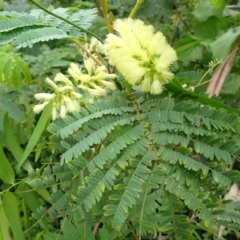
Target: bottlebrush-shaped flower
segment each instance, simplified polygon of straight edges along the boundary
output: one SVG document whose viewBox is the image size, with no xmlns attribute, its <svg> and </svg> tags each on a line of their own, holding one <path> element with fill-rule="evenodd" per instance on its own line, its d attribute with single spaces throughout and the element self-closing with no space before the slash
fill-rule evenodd
<svg viewBox="0 0 240 240">
<path fill-rule="evenodd" d="M 131 85 L 139 85 L 142 91 L 151 93 L 152 94 L 160 94 L 163 90 L 163 85 L 169 82 L 172 78 L 173 74 L 169 69 L 171 65 L 177 58 L 175 50 L 168 44 L 164 35 L 160 32 L 155 32 L 153 26 L 149 25 L 145 25 L 143 21 L 129 18 L 127 19 L 119 19 L 114 22 L 114 29 L 116 34 L 108 33 L 104 47 L 108 58 L 111 65 L 115 66 L 117 69 Z"/>
</svg>

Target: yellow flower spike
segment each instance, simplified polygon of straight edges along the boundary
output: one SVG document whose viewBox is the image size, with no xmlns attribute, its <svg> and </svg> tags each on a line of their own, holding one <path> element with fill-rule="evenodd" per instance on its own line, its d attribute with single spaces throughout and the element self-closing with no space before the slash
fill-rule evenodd
<svg viewBox="0 0 240 240">
<path fill-rule="evenodd" d="M 37 114 L 41 112 L 48 103 L 49 102 L 44 102 L 44 103 L 36 105 L 33 107 L 33 112 Z"/>
<path fill-rule="evenodd" d="M 71 63 L 70 66 L 70 68 L 68 68 L 68 72 L 73 78 L 76 82 L 81 78 L 82 74 L 80 69 L 77 64 L 73 63 Z"/>
<path fill-rule="evenodd" d="M 74 105 L 75 111 L 80 111 L 80 105 L 78 101 L 77 100 L 73 100 L 72 103 Z"/>
<path fill-rule="evenodd" d="M 151 88 L 150 93 L 156 95 L 162 93 L 163 90 L 162 85 L 159 81 L 160 80 L 154 80 L 151 86 Z"/>
<path fill-rule="evenodd" d="M 50 78 L 46 78 L 45 82 L 49 85 L 55 90 L 59 90 L 59 88 Z"/>
<path fill-rule="evenodd" d="M 96 71 L 95 69 L 95 74 L 97 74 L 103 72 L 107 72 L 107 68 L 103 65 L 101 66 L 97 66 Z"/>
<path fill-rule="evenodd" d="M 55 94 L 43 93 L 36 93 L 34 96 L 36 100 L 43 100 L 47 101 L 53 99 L 55 96 Z"/>
<path fill-rule="evenodd" d="M 89 88 L 88 91 L 90 95 L 94 97 L 98 97 L 106 95 L 106 90 L 100 87 L 96 86 L 95 87 L 94 89 Z"/>
<path fill-rule="evenodd" d="M 109 79 L 113 79 L 117 78 L 117 75 L 115 74 L 107 74 L 107 77 L 105 78 Z"/>
<path fill-rule="evenodd" d="M 90 76 L 87 74 L 82 74 L 81 79 L 80 77 L 81 83 L 85 84 L 83 83 L 87 83 L 91 81 L 91 76 Z"/>
<path fill-rule="evenodd" d="M 72 91 L 71 94 L 71 96 L 74 96 L 72 97 L 78 99 L 82 98 L 82 95 L 81 94 L 74 91 Z"/>
<path fill-rule="evenodd" d="M 88 74 L 91 75 L 92 75 L 92 70 L 94 67 L 92 62 L 90 58 L 84 60 L 84 65 L 86 69 Z"/>
<path fill-rule="evenodd" d="M 63 96 L 63 100 L 65 104 L 67 111 L 67 112 L 71 112 L 75 111 L 75 107 L 72 101 L 69 97 L 65 96 Z"/>
<path fill-rule="evenodd" d="M 175 50 L 168 44 L 164 35 L 160 32 L 155 32 L 153 26 L 147 25 L 141 20 L 134 20 L 130 18 L 126 19 L 119 19 L 114 22 L 114 30 L 118 33 L 114 34 L 108 34 L 104 48 L 110 64 L 116 67 L 116 68 L 131 85 L 139 85 L 142 91 L 154 94 L 160 94 L 163 89 L 162 85 L 167 83 L 173 78 L 173 74 L 169 69 L 173 62 L 176 61 L 177 57 Z"/>
<path fill-rule="evenodd" d="M 151 88 L 151 80 L 147 77 L 145 77 L 143 81 L 142 81 L 140 86 L 141 86 L 142 91 L 146 92 L 150 92 Z"/>
<path fill-rule="evenodd" d="M 52 112 L 52 119 L 55 120 L 57 119 L 59 115 L 58 114 L 56 107 L 53 107 Z"/>
<path fill-rule="evenodd" d="M 106 79 L 107 75 L 107 73 L 103 72 L 99 72 L 99 73 L 91 78 L 93 80 L 99 80 Z"/>
<path fill-rule="evenodd" d="M 66 85 L 73 86 L 72 82 L 63 74 L 61 73 L 57 73 L 54 79 L 55 82 L 62 82 L 66 84 Z"/>
<path fill-rule="evenodd" d="M 116 90 L 116 86 L 115 83 L 106 81 L 104 80 L 102 80 L 101 83 L 107 88 L 111 90 Z"/>
<path fill-rule="evenodd" d="M 61 105 L 60 112 L 60 116 L 61 118 L 65 118 L 67 114 L 67 110 L 65 106 L 66 105 Z"/>
<path fill-rule="evenodd" d="M 73 87 L 71 86 L 60 86 L 58 90 L 60 91 L 58 92 L 62 92 L 60 93 L 65 92 L 73 91 Z"/>
<path fill-rule="evenodd" d="M 79 88 L 83 90 L 88 90 L 88 87 L 82 84 L 79 84 L 78 87 Z"/>
</svg>

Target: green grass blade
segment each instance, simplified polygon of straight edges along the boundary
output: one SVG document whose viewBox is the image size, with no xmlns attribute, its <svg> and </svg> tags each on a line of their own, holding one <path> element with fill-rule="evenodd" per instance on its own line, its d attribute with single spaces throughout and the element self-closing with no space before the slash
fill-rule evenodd
<svg viewBox="0 0 240 240">
<path fill-rule="evenodd" d="M 14 239 L 21 240 L 25 240 L 22 228 L 21 221 L 19 214 L 19 209 L 17 200 L 14 194 L 10 192 L 8 192 L 4 194 L 3 199 L 3 207 L 10 225 L 12 231 L 14 236 Z"/>
<path fill-rule="evenodd" d="M 46 126 L 46 125 L 50 118 L 52 109 L 52 105 L 50 102 L 45 108 L 37 124 L 31 137 L 23 154 L 19 162 L 17 167 L 17 171 L 19 170 L 26 160 L 32 151 L 33 150 Z"/>
<path fill-rule="evenodd" d="M 14 171 L 12 167 L 4 153 L 2 146 L 0 144 L 0 173 L 0 177 L 3 181 L 5 183 L 9 184 L 13 184 L 15 179 L 15 176 Z"/>
<path fill-rule="evenodd" d="M 8 222 L 3 206 L 1 200 L 0 203 L 0 239 L 5 240 L 9 240 L 10 238 L 9 231 Z"/>
<path fill-rule="evenodd" d="M 20 190 L 21 194 L 32 213 L 37 214 L 37 210 L 41 205 L 38 194 L 27 184 L 23 183 L 19 185 L 18 190 L 19 192 Z M 44 217 L 40 220 L 40 224 L 44 229 L 48 229 L 48 227 L 47 222 L 45 217 Z"/>
<path fill-rule="evenodd" d="M 20 146 L 14 134 L 10 124 L 9 118 L 7 112 L 4 117 L 4 137 L 5 143 L 8 149 L 12 154 L 18 163 L 21 158 L 23 154 L 23 150 Z M 27 160 L 23 166 L 23 168 L 28 171 L 33 169 L 31 165 Z"/>
</svg>

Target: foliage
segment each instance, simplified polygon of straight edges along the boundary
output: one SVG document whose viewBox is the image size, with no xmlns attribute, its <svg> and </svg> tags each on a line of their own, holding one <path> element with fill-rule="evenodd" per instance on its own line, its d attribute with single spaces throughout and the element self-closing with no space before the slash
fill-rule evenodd
<svg viewBox="0 0 240 240">
<path fill-rule="evenodd" d="M 32 10 L 31 14 L 13 12 L 1 12 L 0 33 L 1 33 L 0 40 L 0 45 L 11 43 L 18 48 L 27 47 L 31 47 L 34 43 L 47 41 L 55 39 L 61 39 L 71 37 L 80 37 L 84 34 L 78 29 L 62 20 L 52 16 L 40 10 Z M 71 21 L 77 26 L 85 29 L 89 28 L 90 24 L 94 17 L 96 13 L 96 9 L 82 10 L 72 11 L 62 8 L 58 8 L 53 11 L 54 15 L 58 15 Z"/>
<path fill-rule="evenodd" d="M 5 47 L 0 48 L 0 60 L 1 66 L 0 70 L 1 72 L 0 79 L 0 83 L 5 84 L 5 83 L 9 85 L 9 86 L 20 87 L 25 80 L 25 84 L 28 84 L 32 81 L 30 71 L 27 64 L 24 61 L 18 54 L 12 52 L 11 47 L 7 46 Z"/>
<path fill-rule="evenodd" d="M 180 239 L 239 239 L 240 217 L 239 199 L 228 200 L 226 194 L 232 186 L 240 181 L 239 160 L 240 150 L 239 143 L 239 98 L 240 86 L 237 82 L 239 62 L 238 56 L 222 89 L 222 95 L 210 99 L 203 93 L 213 72 L 229 54 L 239 35 L 239 13 L 229 9 L 230 2 L 220 0 L 134 1 L 116 0 L 108 1 L 79 1 L 38 1 L 37 5 L 41 9 L 33 9 L 34 0 L 24 1 L 21 7 L 17 1 L 6 1 L 4 11 L 0 12 L 0 87 L 0 184 L 0 239 L 88 239 Z M 111 31 L 114 18 L 126 18 L 132 9 L 137 9 L 136 18 L 142 19 L 137 21 L 131 20 L 130 34 L 125 37 L 126 29 L 121 27 L 106 37 L 107 29 Z M 160 80 L 164 87 L 154 95 L 141 91 L 142 82 L 159 81 L 164 71 L 167 77 Z M 147 35 L 143 26 L 139 32 L 132 30 L 143 24 L 142 20 L 164 34 L 156 44 L 162 47 L 153 52 L 155 36 L 149 25 Z M 175 50 L 165 45 L 166 38 L 175 49 L 179 60 L 169 69 L 175 58 Z M 109 54 L 113 46 L 103 47 L 113 38 L 120 44 L 110 43 L 117 48 Z M 172 59 L 164 60 L 163 48 L 169 54 L 170 48 Z M 151 34 L 151 44 L 140 49 Z M 32 109 L 37 113 L 43 110 L 42 116 L 35 116 Z M 87 38 L 84 33 L 96 37 L 91 39 Z M 141 62 L 143 56 L 149 56 L 154 55 Z M 34 93 L 38 103 L 33 99 Z M 49 84 L 51 91 L 45 83 Z"/>
</svg>

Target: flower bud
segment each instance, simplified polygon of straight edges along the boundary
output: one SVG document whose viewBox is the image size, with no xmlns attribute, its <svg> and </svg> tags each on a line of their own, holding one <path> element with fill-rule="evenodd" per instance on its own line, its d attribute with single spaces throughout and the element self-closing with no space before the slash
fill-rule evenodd
<svg viewBox="0 0 240 240">
<path fill-rule="evenodd" d="M 37 105 L 36 104 L 33 108 L 34 113 L 38 114 L 39 113 L 41 112 L 48 103 L 49 102 L 44 102 L 44 103 Z"/>
<path fill-rule="evenodd" d="M 34 96 L 36 100 L 43 100 L 47 101 L 53 99 L 55 96 L 55 94 L 43 93 L 36 93 Z"/>
</svg>

